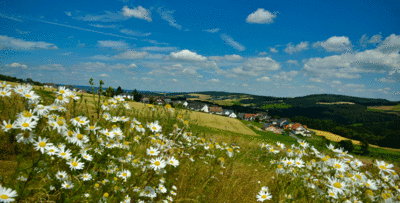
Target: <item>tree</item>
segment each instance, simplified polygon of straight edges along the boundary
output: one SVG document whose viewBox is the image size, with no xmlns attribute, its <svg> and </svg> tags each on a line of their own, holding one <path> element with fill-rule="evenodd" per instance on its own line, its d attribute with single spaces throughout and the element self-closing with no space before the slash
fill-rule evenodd
<svg viewBox="0 0 400 203">
<path fill-rule="evenodd" d="M 106 91 L 108 96 L 113 97 L 115 94 L 114 90 L 111 86 L 109 87 L 108 87 Z"/>
<path fill-rule="evenodd" d="M 153 104 L 154 102 L 154 97 L 152 96 L 150 96 L 149 101 L 150 104 Z"/>
<path fill-rule="evenodd" d="M 256 116 L 254 121 L 256 122 L 260 122 L 260 120 L 258 116 Z"/>
<path fill-rule="evenodd" d="M 30 83 L 31 83 L 35 82 L 30 78 L 27 78 L 26 81 Z"/>
<path fill-rule="evenodd" d="M 119 85 L 115 93 L 116 95 L 120 95 L 124 93 L 124 92 L 120 86 Z"/>
<path fill-rule="evenodd" d="M 139 102 L 140 102 L 143 96 L 141 93 L 140 95 L 136 89 L 134 89 L 134 91 L 132 93 L 134 97 L 134 101 Z"/>
<path fill-rule="evenodd" d="M 339 147 L 342 148 L 344 148 L 345 151 L 352 152 L 354 149 L 354 147 L 351 140 L 341 140 L 339 143 Z"/>
</svg>

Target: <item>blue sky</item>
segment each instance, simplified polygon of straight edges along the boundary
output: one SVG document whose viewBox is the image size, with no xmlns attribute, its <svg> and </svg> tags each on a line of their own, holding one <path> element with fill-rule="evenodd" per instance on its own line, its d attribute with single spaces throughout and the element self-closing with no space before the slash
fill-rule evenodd
<svg viewBox="0 0 400 203">
<path fill-rule="evenodd" d="M 153 91 L 186 92 L 193 91 L 223 91 L 282 97 L 292 97 L 327 93 L 372 98 L 380 98 L 396 101 L 400 101 L 400 14 L 398 1 L 282 1 L 180 1 L 133 1 L 129 0 L 101 1 L 17 1 L 0 3 L 0 73 L 25 79 L 29 77 L 40 82 L 52 82 L 64 84 L 87 85 L 90 78 L 97 82 L 102 79 L 107 86 Z"/>
</svg>

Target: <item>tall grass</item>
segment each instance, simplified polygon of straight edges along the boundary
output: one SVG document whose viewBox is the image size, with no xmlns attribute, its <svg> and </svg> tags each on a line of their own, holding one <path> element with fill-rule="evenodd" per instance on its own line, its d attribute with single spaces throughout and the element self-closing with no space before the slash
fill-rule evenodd
<svg viewBox="0 0 400 203">
<path fill-rule="evenodd" d="M 101 97 L 64 104 L 66 111 L 51 110 L 47 115 L 39 116 L 38 123 L 32 131 L 37 136 L 27 144 L 3 138 L 12 138 L 19 133 L 27 133 L 19 125 L 6 132 L 0 131 L 1 147 L 12 146 L 15 150 L 12 156 L 2 159 L 0 170 L 2 177 L 0 181 L 1 187 L 16 191 L 16 196 L 1 190 L 0 198 L 13 198 L 20 202 L 150 202 L 224 202 L 254 202 L 258 200 L 273 202 L 343 202 L 357 198 L 363 202 L 380 202 L 384 199 L 399 200 L 397 173 L 386 173 L 390 181 L 379 175 L 380 167 L 369 167 L 370 175 L 365 167 L 353 167 L 357 160 L 350 159 L 347 155 L 341 156 L 340 150 L 326 150 L 326 146 L 314 146 L 322 152 L 305 145 L 312 140 L 299 142 L 292 138 L 267 132 L 257 132 L 258 136 L 245 135 L 225 130 L 202 126 L 201 123 L 189 123 L 191 113 L 182 110 L 149 105 L 142 109 L 129 108 L 122 98 L 118 102 L 117 97 L 105 99 Z M 27 98 L 14 91 L 10 97 L 0 97 L 1 101 L 5 108 L 0 112 L 2 120 L 14 122 L 17 118 L 30 117 L 27 113 L 17 115 L 24 110 L 32 110 L 32 115 L 37 116 L 35 109 L 53 94 L 55 100 L 61 93 L 57 91 L 40 94 L 43 101 L 35 104 Z M 81 169 L 71 170 L 72 166 L 67 164 L 71 159 L 64 160 L 57 155 L 50 155 L 50 148 L 45 148 L 44 153 L 33 148 L 39 144 L 37 137 L 48 138 L 48 143 L 52 143 L 59 148 L 59 144 L 64 144 L 72 153 L 71 158 L 78 157 L 85 166 Z M 332 185 L 326 177 L 333 177 L 351 183 L 350 173 L 359 175 L 362 179 L 355 178 L 356 185 L 349 187 L 350 192 L 341 195 L 334 192 L 332 198 L 328 190 Z M 82 147 L 71 141 L 74 139 L 57 131 L 54 126 L 64 118 L 69 131 L 78 131 L 90 139 Z M 157 170 L 150 168 L 156 166 L 154 159 L 158 157 L 160 161 L 174 157 L 180 162 L 176 167 L 167 164 L 164 168 Z M 81 127 L 74 125 L 72 121 L 79 115 L 88 118 L 89 123 Z M 98 116 L 98 107 L 105 108 L 104 101 L 114 101 L 115 105 Z M 110 137 L 99 131 L 106 128 L 112 132 L 122 131 L 123 136 Z M 305 163 L 304 167 L 295 164 L 285 164 L 284 158 L 301 160 Z M 106 113 L 121 119 L 129 117 L 127 122 L 107 120 L 103 117 Z M 147 152 L 151 147 L 157 148 L 161 153 L 157 156 L 152 156 Z M 377 184 L 377 191 L 366 185 L 367 180 L 374 180 Z M 60 171 L 66 171 L 68 178 L 61 180 L 55 175 Z M 338 166 L 333 163 L 349 167 L 345 173 L 338 172 Z M 99 129 L 95 132 L 84 129 L 95 124 Z M 92 161 L 83 159 L 83 152 L 94 157 Z M 91 180 L 83 181 L 83 176 L 86 172 L 92 176 Z M 132 175 L 124 180 L 124 170 L 129 171 Z M 288 157 L 289 150 L 293 152 L 293 157 Z M 73 135 L 77 140 L 79 132 Z M 152 198 L 145 195 L 156 195 Z M 140 123 L 135 123 L 133 117 Z"/>
</svg>

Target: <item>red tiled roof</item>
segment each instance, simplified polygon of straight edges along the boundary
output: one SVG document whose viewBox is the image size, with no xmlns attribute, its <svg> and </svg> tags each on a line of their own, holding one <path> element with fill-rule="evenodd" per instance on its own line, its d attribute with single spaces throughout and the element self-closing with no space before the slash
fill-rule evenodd
<svg viewBox="0 0 400 203">
<path fill-rule="evenodd" d="M 297 123 L 293 125 L 292 128 L 292 129 L 296 129 L 302 125 L 299 123 Z"/>
<path fill-rule="evenodd" d="M 254 114 L 245 114 L 245 116 L 244 114 L 245 118 L 251 118 L 253 116 L 257 116 Z"/>
</svg>

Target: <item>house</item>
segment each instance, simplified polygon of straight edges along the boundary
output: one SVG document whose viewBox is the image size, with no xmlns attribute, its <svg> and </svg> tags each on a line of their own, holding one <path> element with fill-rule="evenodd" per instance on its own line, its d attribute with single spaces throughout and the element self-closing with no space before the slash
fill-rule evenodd
<svg viewBox="0 0 400 203">
<path fill-rule="evenodd" d="M 167 104 L 171 104 L 172 102 L 172 100 L 168 98 L 164 99 L 164 102 Z"/>
<path fill-rule="evenodd" d="M 188 103 L 186 107 L 187 108 L 192 110 L 199 111 L 204 107 L 204 104 L 196 102 L 192 102 L 194 103 Z M 187 103 L 186 101 L 185 103 Z"/>
<path fill-rule="evenodd" d="M 257 113 L 256 116 L 257 118 L 258 116 L 259 120 L 265 120 L 268 115 L 266 114 L 268 113 L 262 112 L 261 113 Z"/>
<path fill-rule="evenodd" d="M 208 106 L 206 105 L 204 105 L 201 110 L 202 111 L 208 113 L 209 111 Z"/>
<path fill-rule="evenodd" d="M 157 98 L 157 100 L 156 98 L 154 102 L 159 105 L 163 105 L 165 103 L 162 98 Z"/>
<path fill-rule="evenodd" d="M 228 116 L 231 118 L 236 118 L 237 117 L 235 113 L 232 113 Z"/>
<path fill-rule="evenodd" d="M 292 128 L 292 132 L 295 134 L 303 134 L 301 135 L 306 136 L 310 137 L 311 136 L 311 132 L 308 131 L 305 127 L 298 123 L 297 123 L 293 125 Z"/>
<path fill-rule="evenodd" d="M 222 111 L 222 115 L 228 116 L 234 112 L 231 110 L 223 109 Z"/>
<path fill-rule="evenodd" d="M 244 120 L 244 113 L 239 113 L 237 116 L 239 119 Z"/>
<path fill-rule="evenodd" d="M 209 108 L 209 112 L 218 114 L 222 114 L 223 109 L 221 108 L 223 107 L 212 106 Z"/>
<path fill-rule="evenodd" d="M 245 120 L 250 121 L 248 120 L 253 121 L 254 121 L 256 117 L 256 115 L 254 114 L 246 114 L 244 115 L 245 119 Z"/>
<path fill-rule="evenodd" d="M 273 132 L 277 134 L 281 134 L 282 132 L 282 130 L 276 126 L 272 125 L 263 125 L 263 129 L 266 131 L 268 131 Z"/>
<path fill-rule="evenodd" d="M 150 101 L 148 97 L 145 97 L 141 99 L 142 104 L 143 103 L 147 103 L 147 105 Z"/>
</svg>

